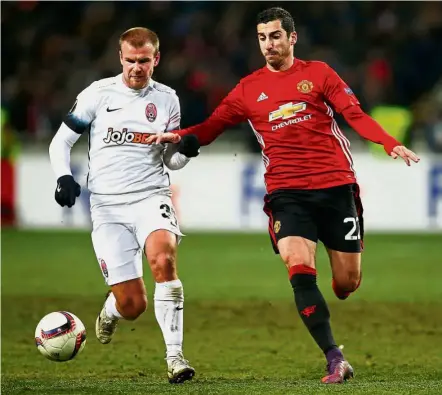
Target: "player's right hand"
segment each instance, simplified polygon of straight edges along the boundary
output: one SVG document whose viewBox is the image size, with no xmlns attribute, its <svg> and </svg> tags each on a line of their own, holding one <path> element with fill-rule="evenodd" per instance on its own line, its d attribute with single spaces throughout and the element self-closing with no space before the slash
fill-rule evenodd
<svg viewBox="0 0 442 395">
<path fill-rule="evenodd" d="M 57 186 L 55 192 L 55 199 L 58 204 L 62 207 L 66 206 L 70 208 L 75 204 L 76 198 L 80 196 L 81 190 L 80 186 L 74 179 L 72 175 L 65 175 L 60 177 L 57 181 Z"/>
<path fill-rule="evenodd" d="M 146 140 L 147 145 L 148 144 L 156 144 L 169 143 L 178 144 L 181 140 L 181 136 L 178 134 L 171 132 L 165 132 L 167 133 L 151 135 Z"/>
</svg>

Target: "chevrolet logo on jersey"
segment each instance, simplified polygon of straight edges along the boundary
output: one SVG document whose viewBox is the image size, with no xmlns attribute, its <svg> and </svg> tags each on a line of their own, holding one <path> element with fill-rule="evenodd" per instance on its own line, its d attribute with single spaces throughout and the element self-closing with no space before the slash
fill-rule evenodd
<svg viewBox="0 0 442 395">
<path fill-rule="evenodd" d="M 279 107 L 279 109 L 275 111 L 270 112 L 269 115 L 269 121 L 277 120 L 280 119 L 285 120 L 294 117 L 297 113 L 305 110 L 306 108 L 306 103 L 304 102 L 298 103 L 294 103 L 290 102 Z"/>
</svg>

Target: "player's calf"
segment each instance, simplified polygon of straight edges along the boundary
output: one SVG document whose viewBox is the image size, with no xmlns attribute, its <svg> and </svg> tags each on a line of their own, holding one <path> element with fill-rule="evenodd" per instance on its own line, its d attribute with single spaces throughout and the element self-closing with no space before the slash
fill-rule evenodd
<svg viewBox="0 0 442 395">
<path fill-rule="evenodd" d="M 116 304 L 118 310 L 121 316 L 126 320 L 132 321 L 137 319 L 140 315 L 146 311 L 147 307 L 147 299 L 146 295 L 142 294 L 138 294 L 134 295 L 119 295 Z"/>
<path fill-rule="evenodd" d="M 346 252 L 334 250 L 330 248 L 327 248 L 333 275 L 332 286 L 334 292 L 337 297 L 342 300 L 346 299 L 350 294 L 358 289 L 361 283 L 361 252 Z"/>
<path fill-rule="evenodd" d="M 341 300 L 345 300 L 354 292 L 360 287 L 362 277 L 362 273 L 357 273 L 359 274 L 353 276 L 333 278 L 332 281 L 332 288 L 337 298 Z"/>
<path fill-rule="evenodd" d="M 99 314 L 96 321 L 96 336 L 101 343 L 106 344 L 110 342 L 117 328 L 119 319 L 134 320 L 146 310 L 147 306 L 147 298 L 143 280 L 140 278 L 130 280 L 112 285 L 112 291 L 109 291 L 102 309 Z"/>
<path fill-rule="evenodd" d="M 297 265 L 290 268 L 289 273 L 290 282 L 294 291 L 295 303 L 301 318 L 313 338 L 325 354 L 331 349 L 337 348 L 336 343 L 333 337 L 330 325 L 330 314 L 326 303 L 317 285 L 316 273 L 316 269 L 303 265 Z"/>
</svg>

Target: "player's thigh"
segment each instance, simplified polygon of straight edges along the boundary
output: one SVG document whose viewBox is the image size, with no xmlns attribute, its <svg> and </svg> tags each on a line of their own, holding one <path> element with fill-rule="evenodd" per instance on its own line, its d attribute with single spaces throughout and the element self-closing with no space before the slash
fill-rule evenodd
<svg viewBox="0 0 442 395">
<path fill-rule="evenodd" d="M 309 266 L 314 267 L 315 263 L 315 254 L 317 238 L 317 227 L 314 213 L 311 211 L 308 194 L 303 191 L 300 196 L 295 192 L 291 193 L 287 193 L 266 198 L 264 209 L 269 218 L 269 232 L 271 240 L 275 253 L 279 253 L 288 268 L 298 264 L 303 264 Z"/>
<path fill-rule="evenodd" d="M 142 252 L 139 246 L 133 231 L 123 224 L 113 223 L 106 223 L 104 224 L 94 224 L 94 228 L 92 232 L 92 241 L 96 256 L 106 283 L 110 286 L 143 277 L 142 260 Z"/>
<path fill-rule="evenodd" d="M 136 232 L 139 245 L 143 247 L 148 261 L 155 279 L 159 282 L 176 279 L 176 255 L 177 245 L 180 241 L 183 235 L 180 230 L 178 220 L 170 197 L 162 195 L 157 195 L 149 198 L 140 203 L 137 208 L 137 213 Z"/>
<path fill-rule="evenodd" d="M 318 236 L 327 249 L 333 250 L 337 252 L 348 253 L 360 253 L 363 248 L 363 237 L 364 233 L 362 204 L 358 193 L 359 191 L 356 184 L 350 184 L 323 190 L 323 196 L 322 203 L 319 207 L 318 218 Z M 341 254 L 343 257 L 348 255 Z"/>
</svg>

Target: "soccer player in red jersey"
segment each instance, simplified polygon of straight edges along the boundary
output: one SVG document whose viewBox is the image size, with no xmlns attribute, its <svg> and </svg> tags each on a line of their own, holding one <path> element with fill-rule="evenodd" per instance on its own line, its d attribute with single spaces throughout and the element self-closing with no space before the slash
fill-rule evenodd
<svg viewBox="0 0 442 395">
<path fill-rule="evenodd" d="M 324 244 L 328 252 L 333 276 L 332 287 L 338 299 L 345 299 L 360 286 L 361 278 L 361 257 L 363 234 L 362 206 L 348 141 L 339 128 L 334 118 L 334 112 L 340 113 L 354 130 L 366 139 L 382 145 L 388 155 L 395 159 L 399 156 L 409 165 L 420 160 L 415 154 L 385 132 L 377 122 L 363 112 L 354 93 L 329 65 L 319 61 L 305 61 L 295 58 L 293 52 L 297 39 L 293 18 L 286 10 L 277 7 L 265 10 L 258 15 L 257 32 L 260 48 L 266 60 L 265 66 L 241 80 L 205 122 L 176 132 L 151 137 L 150 142 L 183 144 L 181 136 L 196 135 L 201 145 L 208 145 L 227 128 L 247 120 L 261 145 L 264 165 L 266 190 L 264 209 L 269 218 L 269 231 L 275 252 L 279 253 L 287 268 L 298 311 L 303 322 L 326 357 L 328 374 L 322 379 L 322 383 L 340 383 L 353 376 L 353 371 L 335 342 L 330 325 L 330 313 L 316 282 L 315 253 L 318 240 Z"/>
</svg>

